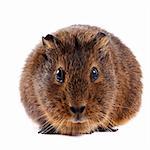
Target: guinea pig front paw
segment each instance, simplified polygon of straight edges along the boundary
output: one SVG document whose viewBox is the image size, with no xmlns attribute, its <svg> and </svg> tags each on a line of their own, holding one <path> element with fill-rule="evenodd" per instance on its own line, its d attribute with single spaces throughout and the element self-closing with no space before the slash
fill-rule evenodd
<svg viewBox="0 0 150 150">
<path fill-rule="evenodd" d="M 42 126 L 39 131 L 38 133 L 41 134 L 60 134 L 55 130 L 57 129 L 50 124 L 46 126 Z"/>
<path fill-rule="evenodd" d="M 94 131 L 99 132 L 115 132 L 119 130 L 117 129 L 115 129 L 111 127 L 101 128 L 103 127 L 99 127 Z"/>
</svg>

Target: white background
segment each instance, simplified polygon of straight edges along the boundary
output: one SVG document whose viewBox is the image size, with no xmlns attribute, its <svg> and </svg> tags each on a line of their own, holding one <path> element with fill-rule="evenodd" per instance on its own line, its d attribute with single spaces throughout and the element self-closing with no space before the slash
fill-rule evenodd
<svg viewBox="0 0 150 150">
<path fill-rule="evenodd" d="M 77 0 L 73 1 L 69 0 L 51 0 L 47 1 L 41 0 L 23 0 L 25 1 L 17 0 L 0 0 L 0 150 L 7 150 L 12 149 L 16 150 L 37 149 L 35 150 L 44 149 L 63 149 L 68 150 L 87 149 L 113 149 L 117 150 L 120 149 L 124 150 L 131 149 L 143 149 L 145 150 L 150 149 L 150 43 L 150 10 L 148 0 L 108 0 L 100 1 L 102 0 Z M 38 128 L 27 116 L 21 103 L 20 104 L 19 85 L 20 75 L 26 59 L 28 55 L 34 47 L 41 39 L 41 37 L 58 29 L 73 24 L 87 24 L 99 26 L 115 34 L 133 51 L 140 63 L 143 73 L 143 78 L 142 80 L 144 85 L 142 99 L 142 104 L 141 109 L 137 116 L 127 124 L 120 127 L 118 132 L 112 133 L 95 133 L 91 135 L 85 135 L 77 137 L 71 137 L 59 135 L 43 135 L 37 134 Z"/>
</svg>

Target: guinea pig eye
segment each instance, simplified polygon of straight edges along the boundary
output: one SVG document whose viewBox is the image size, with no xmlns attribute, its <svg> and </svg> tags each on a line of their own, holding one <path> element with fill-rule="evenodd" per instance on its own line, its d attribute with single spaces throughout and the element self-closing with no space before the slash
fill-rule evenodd
<svg viewBox="0 0 150 150">
<path fill-rule="evenodd" d="M 57 82 L 63 83 L 64 82 L 65 74 L 64 70 L 62 68 L 58 68 L 56 71 L 56 77 L 55 77 Z"/>
<path fill-rule="evenodd" d="M 91 71 L 91 75 L 90 76 L 92 81 L 94 81 L 98 79 L 99 75 L 98 69 L 95 67 L 93 67 Z"/>
</svg>

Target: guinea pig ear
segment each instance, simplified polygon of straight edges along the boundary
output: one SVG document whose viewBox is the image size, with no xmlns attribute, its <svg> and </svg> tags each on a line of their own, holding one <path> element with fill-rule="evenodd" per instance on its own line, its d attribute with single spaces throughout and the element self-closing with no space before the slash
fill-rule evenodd
<svg viewBox="0 0 150 150">
<path fill-rule="evenodd" d="M 98 32 L 93 39 L 90 40 L 87 44 L 88 49 L 92 49 L 98 46 L 102 46 L 100 47 L 106 46 L 109 42 L 108 34 L 102 31 L 100 32 Z"/>
<path fill-rule="evenodd" d="M 109 34 L 102 31 L 102 32 L 97 33 L 96 37 L 95 35 L 95 40 L 96 42 L 94 46 L 93 45 L 93 50 L 97 50 L 96 51 L 98 50 L 99 59 L 102 65 L 103 64 L 104 64 L 108 61 L 109 57 L 109 48 L 108 44 L 110 43 L 110 36 Z"/>
<path fill-rule="evenodd" d="M 48 34 L 46 37 L 42 37 L 42 42 L 44 47 L 45 46 L 50 47 L 50 43 L 54 42 L 53 41 L 53 35 Z"/>
<path fill-rule="evenodd" d="M 53 44 L 53 46 L 63 48 L 63 44 L 62 43 L 56 36 L 49 34 L 45 37 L 42 37 L 42 42 L 44 46 L 51 47 Z"/>
</svg>

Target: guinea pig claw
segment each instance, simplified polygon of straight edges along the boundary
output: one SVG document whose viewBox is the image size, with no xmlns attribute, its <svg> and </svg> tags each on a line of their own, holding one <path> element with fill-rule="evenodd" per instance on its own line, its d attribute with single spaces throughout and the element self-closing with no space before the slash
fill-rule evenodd
<svg viewBox="0 0 150 150">
<path fill-rule="evenodd" d="M 117 129 L 115 129 L 110 127 L 108 130 L 111 132 L 115 132 L 119 130 Z"/>
</svg>

